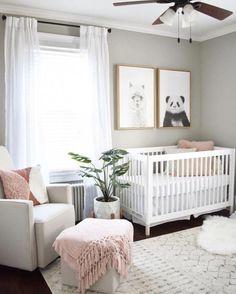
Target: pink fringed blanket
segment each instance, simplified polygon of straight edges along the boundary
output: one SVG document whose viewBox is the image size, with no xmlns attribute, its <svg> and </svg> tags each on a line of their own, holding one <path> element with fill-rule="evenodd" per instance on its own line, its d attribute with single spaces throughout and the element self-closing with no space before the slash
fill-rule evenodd
<svg viewBox="0 0 236 294">
<path fill-rule="evenodd" d="M 84 219 L 82 222 L 75 226 L 64 230 L 56 239 L 53 246 L 56 251 L 61 257 L 71 268 L 77 272 L 78 276 L 79 291 L 83 293 L 93 285 L 101 276 L 105 274 L 108 266 L 110 266 L 117 270 L 120 275 L 126 276 L 131 262 L 131 256 L 133 237 L 133 227 L 131 223 L 125 220 Z"/>
</svg>

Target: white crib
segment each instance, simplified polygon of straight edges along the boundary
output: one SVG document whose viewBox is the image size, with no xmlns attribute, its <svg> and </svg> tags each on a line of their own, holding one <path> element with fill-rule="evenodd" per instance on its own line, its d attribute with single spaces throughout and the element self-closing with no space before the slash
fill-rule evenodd
<svg viewBox="0 0 236 294">
<path fill-rule="evenodd" d="M 235 158 L 235 149 L 216 147 L 212 151 L 164 154 L 168 150 L 178 148 L 175 146 L 164 146 L 160 147 L 126 149 L 129 153 L 124 159 L 124 161 L 130 160 L 130 168 L 128 173 L 120 178 L 120 180 L 129 183 L 130 187 L 116 192 L 120 199 L 122 208 L 125 214 L 132 217 L 133 220 L 145 226 L 145 232 L 147 236 L 150 235 L 150 227 L 169 221 L 179 219 L 188 218 L 192 215 L 197 216 L 204 213 L 216 211 L 229 207 L 232 214 L 234 202 L 234 180 Z"/>
</svg>

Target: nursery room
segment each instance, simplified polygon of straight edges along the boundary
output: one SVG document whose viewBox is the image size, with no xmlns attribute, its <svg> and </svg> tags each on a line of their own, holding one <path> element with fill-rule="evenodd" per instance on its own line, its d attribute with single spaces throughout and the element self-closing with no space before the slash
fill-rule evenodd
<svg viewBox="0 0 236 294">
<path fill-rule="evenodd" d="M 235 187 L 236 105 L 235 60 L 236 44 L 236 2 L 232 0 L 137 0 L 99 0 L 50 0 L 0 0 L 0 293 L 7 294 L 78 294 L 150 294 L 236 294 L 236 222 Z"/>
</svg>

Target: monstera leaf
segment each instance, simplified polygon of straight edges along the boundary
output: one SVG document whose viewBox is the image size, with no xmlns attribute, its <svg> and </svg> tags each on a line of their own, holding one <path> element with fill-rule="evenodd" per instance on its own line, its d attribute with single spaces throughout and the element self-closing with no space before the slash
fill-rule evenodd
<svg viewBox="0 0 236 294">
<path fill-rule="evenodd" d="M 89 157 L 78 154 L 72 152 L 68 153 L 72 159 L 78 162 L 80 168 L 79 172 L 82 177 L 93 178 L 97 187 L 101 190 L 105 202 L 109 202 L 110 198 L 114 195 L 115 188 L 120 189 L 124 189 L 129 187 L 130 185 L 129 183 L 121 182 L 117 179 L 127 173 L 129 169 L 129 161 L 124 162 L 123 158 L 129 153 L 125 150 L 119 149 L 111 149 L 102 153 L 100 158 L 98 159 L 102 161 L 102 167 L 98 168 L 94 165 Z"/>
</svg>

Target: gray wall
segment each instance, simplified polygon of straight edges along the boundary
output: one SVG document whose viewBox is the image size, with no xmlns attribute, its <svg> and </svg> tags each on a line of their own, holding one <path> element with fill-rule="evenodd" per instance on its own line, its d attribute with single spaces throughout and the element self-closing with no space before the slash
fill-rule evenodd
<svg viewBox="0 0 236 294">
<path fill-rule="evenodd" d="M 236 147 L 236 60 L 235 56 L 236 48 L 236 33 L 233 33 L 207 41 L 201 44 L 201 83 L 202 87 L 201 94 L 202 98 L 201 109 L 201 135 L 202 139 L 213 139 L 217 145 L 232 147 Z"/>
<path fill-rule="evenodd" d="M 112 107 L 113 129 L 113 145 L 116 147 L 137 147 L 154 146 L 175 144 L 177 140 L 181 138 L 198 139 L 200 135 L 200 106 L 201 102 L 200 97 L 200 44 L 196 42 L 190 45 L 187 41 L 183 41 L 178 45 L 176 39 L 126 31 L 117 30 L 113 30 L 111 35 L 109 35 L 110 62 L 111 64 L 111 97 Z M 116 107 L 115 103 L 116 93 L 116 77 L 115 72 L 116 64 L 136 65 L 177 69 L 185 69 L 191 71 L 191 128 L 171 128 L 147 130 L 114 130 L 116 124 L 115 117 L 115 113 Z"/>
<path fill-rule="evenodd" d="M 200 44 L 196 42 L 189 44 L 186 40 L 177 45 L 176 39 L 145 34 L 118 30 L 112 30 L 112 33 L 108 35 L 109 40 L 111 80 L 111 92 L 112 130 L 113 147 L 132 147 L 153 146 L 175 144 L 179 138 L 200 139 L 200 109 L 201 105 L 200 90 Z M 139 130 L 125 130 L 120 131 L 115 129 L 115 113 L 116 83 L 115 64 L 121 64 L 168 68 L 191 70 L 191 128 L 158 129 L 137 131 Z M 4 144 L 4 70 L 3 65 L 4 61 L 3 48 L 3 39 L 4 23 L 0 22 L 0 117 L 0 144 Z M 79 34 L 78 29 L 69 30 L 64 27 L 40 25 L 39 31 L 75 35 Z"/>
<path fill-rule="evenodd" d="M 5 109 L 4 98 L 5 93 L 4 84 L 4 79 L 5 81 L 4 74 L 4 26 L 2 21 L 0 21 L 0 145 L 3 144 L 4 144 L 4 124 L 5 116 L 4 107 Z"/>
</svg>

